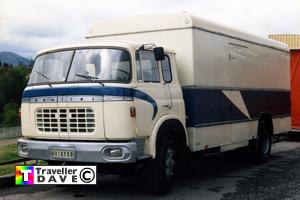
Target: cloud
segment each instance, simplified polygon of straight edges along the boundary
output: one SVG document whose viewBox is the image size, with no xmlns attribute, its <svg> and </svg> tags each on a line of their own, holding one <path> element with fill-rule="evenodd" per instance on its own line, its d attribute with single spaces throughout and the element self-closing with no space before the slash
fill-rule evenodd
<svg viewBox="0 0 300 200">
<path fill-rule="evenodd" d="M 177 11 L 184 10 L 200 17 L 208 19 L 245 31 L 260 35 L 265 37 L 271 33 L 300 33 L 300 16 L 297 9 L 300 7 L 300 1 L 296 0 L 280 0 L 276 1 L 268 0 L 253 0 L 249 1 L 235 0 L 188 0 L 184 1 L 180 0 L 122 0 L 67 0 L 63 1 L 59 0 L 28 0 L 24 1 L 12 0 L 0 0 L 0 51 L 8 50 L 16 52 L 22 55 L 33 56 L 38 50 L 62 43 L 66 43 L 83 40 L 87 32 L 94 23 L 99 20 L 124 16 Z"/>
</svg>

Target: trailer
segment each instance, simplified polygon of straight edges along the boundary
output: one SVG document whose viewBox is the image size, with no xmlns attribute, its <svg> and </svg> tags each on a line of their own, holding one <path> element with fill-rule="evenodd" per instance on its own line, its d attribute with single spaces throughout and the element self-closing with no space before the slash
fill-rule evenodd
<svg viewBox="0 0 300 200">
<path fill-rule="evenodd" d="M 269 35 L 269 39 L 270 38 L 287 44 L 290 49 L 291 58 L 290 61 L 290 67 L 291 87 L 291 133 L 295 133 L 300 131 L 300 94 L 299 92 L 300 80 L 300 36 L 299 34 L 273 34 Z"/>
<path fill-rule="evenodd" d="M 291 106 L 292 124 L 292 131 L 295 132 L 300 132 L 300 49 L 293 49 L 289 50 L 291 51 Z"/>
</svg>

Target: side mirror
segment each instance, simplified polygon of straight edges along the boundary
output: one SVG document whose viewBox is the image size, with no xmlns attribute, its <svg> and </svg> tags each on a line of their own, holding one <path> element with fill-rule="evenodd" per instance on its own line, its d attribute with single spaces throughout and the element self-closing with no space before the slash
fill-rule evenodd
<svg viewBox="0 0 300 200">
<path fill-rule="evenodd" d="M 153 51 L 154 53 L 155 59 L 156 61 L 160 61 L 164 60 L 165 56 L 164 50 L 163 47 L 155 47 Z"/>
<path fill-rule="evenodd" d="M 96 72 L 95 65 L 91 63 L 88 63 L 85 67 L 86 72 L 87 70 L 88 76 L 95 78 L 94 77 L 96 76 Z"/>
</svg>

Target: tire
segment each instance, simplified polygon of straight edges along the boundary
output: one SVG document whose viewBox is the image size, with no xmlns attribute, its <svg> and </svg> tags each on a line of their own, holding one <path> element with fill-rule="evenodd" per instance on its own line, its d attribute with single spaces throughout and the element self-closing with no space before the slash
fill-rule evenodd
<svg viewBox="0 0 300 200">
<path fill-rule="evenodd" d="M 153 161 L 151 171 L 148 178 L 148 183 L 151 191 L 156 194 L 165 194 L 169 193 L 174 183 L 175 171 L 175 153 L 176 155 L 175 141 L 173 137 L 169 134 L 168 134 L 164 136 L 163 136 L 158 145 L 156 157 Z"/>
<path fill-rule="evenodd" d="M 258 134 L 256 140 L 252 140 L 250 143 L 250 151 L 252 155 L 253 160 L 258 164 L 259 164 L 263 163 L 267 161 L 270 155 L 271 150 L 272 142 L 270 127 L 268 127 L 264 121 L 261 121 L 259 127 Z"/>
</svg>

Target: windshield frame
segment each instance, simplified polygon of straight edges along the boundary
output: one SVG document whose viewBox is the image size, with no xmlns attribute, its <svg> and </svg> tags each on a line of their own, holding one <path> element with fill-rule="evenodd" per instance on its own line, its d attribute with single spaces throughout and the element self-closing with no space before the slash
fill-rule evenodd
<svg viewBox="0 0 300 200">
<path fill-rule="evenodd" d="M 27 86 L 47 85 L 60 84 L 65 84 L 84 83 L 115 83 L 128 84 L 132 82 L 133 76 L 133 71 L 132 67 L 133 59 L 129 49 L 125 48 L 119 47 L 93 46 L 85 46 L 83 47 L 75 47 L 65 48 L 47 51 L 39 54 L 35 57 L 34 62 L 35 63 L 37 58 L 39 57 L 47 54 L 60 52 L 67 51 L 73 51 L 72 54 L 71 60 L 67 70 L 67 74 L 65 80 L 63 81 L 46 82 L 38 83 L 27 84 Z M 76 50 L 88 50 L 90 49 L 106 49 L 121 50 L 126 51 L 129 55 L 129 63 L 130 75 L 129 79 L 125 81 L 123 80 L 95 80 L 93 81 L 89 80 L 71 81 L 67 81 L 69 77 L 69 75 L 75 54 Z M 35 68 L 32 68 L 32 73 L 34 72 L 33 69 Z"/>
</svg>

